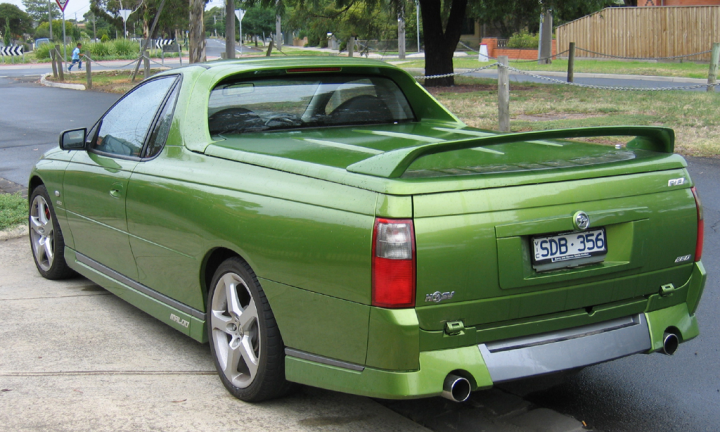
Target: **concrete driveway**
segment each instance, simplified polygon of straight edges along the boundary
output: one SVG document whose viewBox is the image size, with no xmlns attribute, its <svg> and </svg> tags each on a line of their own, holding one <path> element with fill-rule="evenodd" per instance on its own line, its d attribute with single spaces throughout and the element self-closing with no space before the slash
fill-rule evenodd
<svg viewBox="0 0 720 432">
<path fill-rule="evenodd" d="M 56 282 L 44 280 L 35 269 L 26 236 L 0 243 L 0 431 L 126 431 L 149 430 L 172 431 L 264 430 L 277 431 L 329 430 L 336 431 L 429 431 L 421 426 L 370 399 L 304 387 L 289 397 L 256 405 L 241 402 L 228 394 L 217 377 L 208 348 L 175 331 L 84 278 Z"/>
</svg>

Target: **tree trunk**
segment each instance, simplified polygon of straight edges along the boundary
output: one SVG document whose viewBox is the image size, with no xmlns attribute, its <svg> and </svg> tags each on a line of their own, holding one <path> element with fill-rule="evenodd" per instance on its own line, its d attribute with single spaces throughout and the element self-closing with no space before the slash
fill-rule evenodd
<svg viewBox="0 0 720 432">
<path fill-rule="evenodd" d="M 204 25 L 203 18 L 203 12 L 205 4 L 204 0 L 190 0 L 189 15 L 189 63 L 197 63 L 206 61 Z"/>
<path fill-rule="evenodd" d="M 226 0 L 225 10 L 226 14 L 226 20 L 225 24 L 226 32 L 225 39 L 226 49 L 225 51 L 226 55 L 226 59 L 235 59 L 235 28 L 236 26 L 235 21 L 236 15 L 235 17 L 234 0 Z"/>
<path fill-rule="evenodd" d="M 421 10 L 424 33 L 425 53 L 425 75 L 437 75 L 453 73 L 453 55 L 460 38 L 463 20 L 465 16 L 468 0 L 452 0 L 451 11 L 444 31 L 443 27 L 441 9 L 441 2 L 436 0 L 419 0 Z M 425 80 L 425 86 L 449 86 L 454 85 L 454 76 L 430 79 Z"/>
</svg>

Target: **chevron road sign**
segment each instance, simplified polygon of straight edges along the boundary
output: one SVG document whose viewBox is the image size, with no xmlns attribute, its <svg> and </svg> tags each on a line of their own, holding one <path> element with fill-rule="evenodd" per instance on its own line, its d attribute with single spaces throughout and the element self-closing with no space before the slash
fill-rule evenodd
<svg viewBox="0 0 720 432">
<path fill-rule="evenodd" d="M 172 44 L 175 42 L 174 39 L 158 39 L 156 42 L 156 48 L 160 49 L 161 48 Z"/>
<path fill-rule="evenodd" d="M 25 48 L 22 46 L 14 45 L 6 47 L 0 48 L 0 55 L 5 56 L 20 56 L 24 54 L 23 49 Z"/>
</svg>

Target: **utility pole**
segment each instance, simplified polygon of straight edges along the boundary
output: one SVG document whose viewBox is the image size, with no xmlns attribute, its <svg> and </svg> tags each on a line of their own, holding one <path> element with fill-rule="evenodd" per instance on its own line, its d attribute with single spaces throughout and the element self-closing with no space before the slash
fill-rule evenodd
<svg viewBox="0 0 720 432">
<path fill-rule="evenodd" d="M 235 59 L 235 17 L 234 0 L 226 0 L 225 10 L 226 22 L 225 21 L 226 31 L 225 38 L 226 50 L 225 48 L 226 59 Z"/>
<path fill-rule="evenodd" d="M 417 39 L 417 52 L 419 53 L 421 52 L 420 37 L 420 19 L 419 21 L 420 13 L 420 9 L 418 0 L 415 0 L 416 10 L 416 19 Z"/>
<path fill-rule="evenodd" d="M 548 9 L 543 10 L 543 15 L 541 15 L 540 30 L 540 36 L 538 56 L 538 64 L 552 64 L 552 32 L 553 24 L 552 9 Z"/>
<path fill-rule="evenodd" d="M 51 5 L 50 0 L 48 0 L 48 6 L 49 26 L 49 39 L 52 40 L 53 38 L 52 24 L 52 20 Z"/>
<path fill-rule="evenodd" d="M 398 47 L 399 59 L 405 59 L 405 22 L 404 11 L 405 13 L 404 1 L 399 2 L 398 15 Z"/>
<path fill-rule="evenodd" d="M 93 20 L 93 40 L 97 41 L 96 34 L 96 21 L 94 13 L 92 14 Z"/>
<path fill-rule="evenodd" d="M 280 1 L 282 0 L 276 0 L 276 39 L 275 48 L 279 51 L 283 50 L 282 49 L 282 42 L 281 21 L 281 17 L 279 11 Z"/>
</svg>

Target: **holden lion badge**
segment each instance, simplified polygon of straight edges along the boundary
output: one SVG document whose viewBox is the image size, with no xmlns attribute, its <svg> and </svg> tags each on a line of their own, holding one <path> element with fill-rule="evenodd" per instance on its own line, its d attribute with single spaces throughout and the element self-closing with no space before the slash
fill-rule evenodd
<svg viewBox="0 0 720 432">
<path fill-rule="evenodd" d="M 590 224 L 590 220 L 587 214 L 583 211 L 579 211 L 574 214 L 573 219 L 573 223 L 576 229 L 585 230 L 589 228 Z"/>
</svg>

